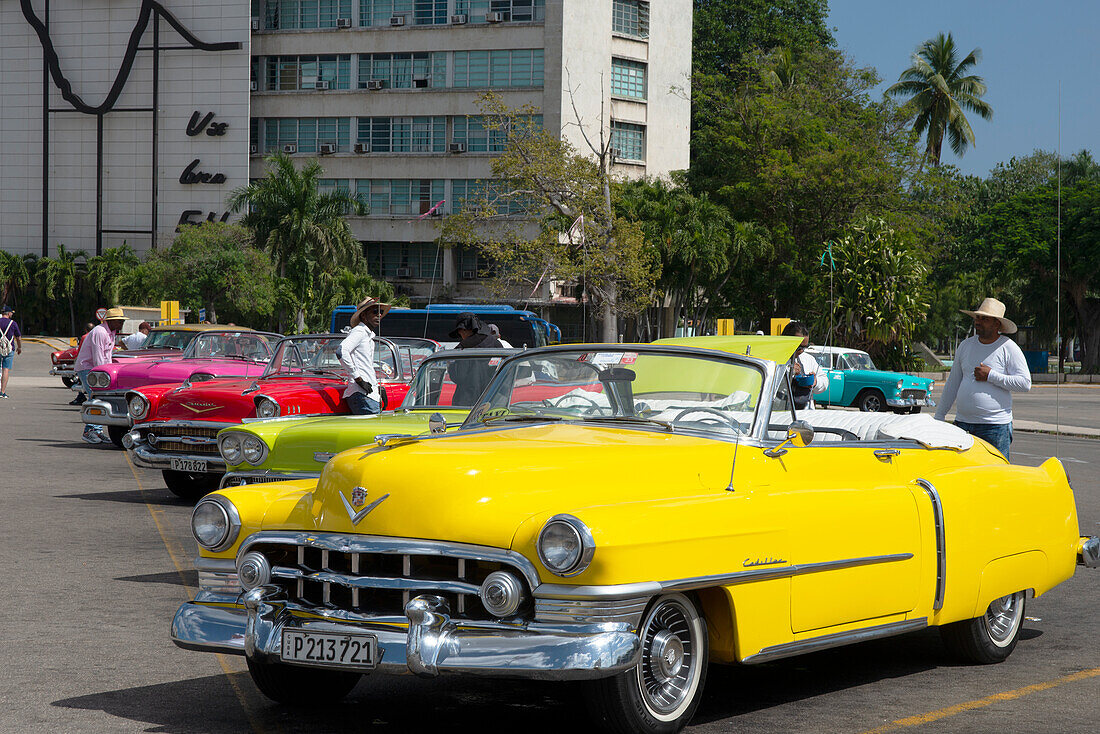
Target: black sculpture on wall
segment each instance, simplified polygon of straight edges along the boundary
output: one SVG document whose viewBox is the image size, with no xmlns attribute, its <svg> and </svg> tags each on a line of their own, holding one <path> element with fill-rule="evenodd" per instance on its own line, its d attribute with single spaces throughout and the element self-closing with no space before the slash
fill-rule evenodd
<svg viewBox="0 0 1100 734">
<path fill-rule="evenodd" d="M 121 65 L 109 92 L 99 105 L 91 105 L 75 92 L 62 70 L 49 30 L 50 16 L 49 0 L 44 3 L 44 19 L 39 18 L 29 0 L 20 0 L 22 13 L 35 32 L 43 49 L 44 68 L 43 73 L 42 200 L 42 256 L 48 256 L 49 203 L 48 198 L 49 174 L 49 114 L 75 112 L 95 116 L 97 120 L 97 165 L 96 254 L 102 254 L 103 234 L 148 234 L 155 249 L 158 218 L 158 122 L 160 53 L 168 51 L 191 50 L 214 52 L 241 49 L 241 42 L 206 43 L 197 38 L 170 12 L 156 0 L 142 0 L 137 21 L 132 29 Z M 103 138 L 104 116 L 112 112 L 149 113 L 151 117 L 152 160 L 151 165 L 151 220 L 149 229 L 103 229 Z M 152 100 L 149 108 L 119 108 L 115 106 L 128 81 L 136 56 L 140 51 L 151 51 L 153 55 Z M 186 41 L 185 46 L 165 46 L 160 44 L 160 23 L 162 19 Z M 71 108 L 51 109 L 49 105 L 49 85 L 51 80 Z M 141 41 L 149 27 L 152 21 L 153 38 L 151 46 L 142 46 Z"/>
</svg>

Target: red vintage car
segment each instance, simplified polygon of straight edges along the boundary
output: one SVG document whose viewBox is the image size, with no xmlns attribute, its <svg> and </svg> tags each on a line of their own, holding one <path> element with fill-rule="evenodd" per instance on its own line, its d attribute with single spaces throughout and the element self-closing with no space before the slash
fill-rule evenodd
<svg viewBox="0 0 1100 734">
<path fill-rule="evenodd" d="M 274 355 L 263 374 L 258 379 L 217 379 L 196 383 L 150 385 L 129 391 L 126 397 L 133 428 L 122 440 L 136 466 L 161 469 L 167 488 L 181 498 L 194 500 L 217 488 L 226 467 L 218 450 L 216 435 L 220 429 L 249 420 L 350 413 L 343 394 L 347 384 L 347 374 L 337 357 L 337 349 L 345 334 L 287 336 L 275 345 Z M 413 376 L 399 348 L 387 339 L 376 340 L 375 369 L 391 409 L 401 405 Z"/>
</svg>

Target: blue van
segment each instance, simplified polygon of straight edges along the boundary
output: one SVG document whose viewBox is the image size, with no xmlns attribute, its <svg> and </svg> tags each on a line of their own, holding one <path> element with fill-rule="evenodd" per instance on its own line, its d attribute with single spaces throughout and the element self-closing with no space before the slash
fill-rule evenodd
<svg viewBox="0 0 1100 734">
<path fill-rule="evenodd" d="M 433 304 L 424 309 L 392 308 L 381 322 L 380 337 L 421 337 L 443 342 L 455 342 L 449 335 L 459 314 L 468 312 L 476 314 L 485 323 L 496 324 L 500 331 L 501 337 L 516 348 L 544 346 L 561 341 L 561 331 L 557 326 L 531 312 L 504 305 L 444 304 Z M 349 326 L 350 319 L 357 307 L 353 305 L 342 305 L 333 309 L 330 328 L 332 332 L 340 332 Z"/>
</svg>

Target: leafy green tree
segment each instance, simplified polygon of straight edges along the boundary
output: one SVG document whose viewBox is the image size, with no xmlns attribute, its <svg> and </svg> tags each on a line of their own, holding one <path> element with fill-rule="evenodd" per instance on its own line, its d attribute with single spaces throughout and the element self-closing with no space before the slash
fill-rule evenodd
<svg viewBox="0 0 1100 734">
<path fill-rule="evenodd" d="M 580 283 L 586 296 L 598 308 L 602 340 L 618 341 L 617 316 L 634 316 L 648 305 L 657 264 L 639 226 L 615 213 L 609 139 L 582 127 L 591 155 L 579 153 L 569 142 L 555 137 L 530 121 L 539 111 L 531 107 L 511 108 L 492 93 L 482 96 L 479 106 L 487 116 L 487 126 L 504 141 L 504 152 L 492 161 L 492 180 L 481 191 L 453 204 L 458 211 L 446 219 L 441 236 L 444 244 L 478 248 L 499 266 L 496 282 L 502 293 L 520 293 L 546 278 Z M 539 226 L 517 213 L 541 217 Z"/>
<path fill-rule="evenodd" d="M 370 297 L 392 305 L 408 305 L 408 298 L 396 296 L 394 288 L 390 283 L 373 278 L 369 273 L 345 268 L 335 275 L 328 284 L 310 315 L 310 323 L 319 326 L 319 330 L 327 330 L 330 316 L 333 309 L 340 305 L 357 304 Z"/>
<path fill-rule="evenodd" d="M 87 269 L 89 279 L 104 296 L 107 303 L 113 306 L 120 303 L 120 290 L 122 283 L 129 272 L 139 265 L 140 261 L 136 254 L 129 245 L 125 243 L 121 246 L 105 250 L 102 255 L 93 257 L 88 260 Z"/>
<path fill-rule="evenodd" d="M 208 320 L 217 324 L 219 310 L 225 307 L 246 315 L 262 317 L 270 313 L 274 302 L 276 289 L 272 264 L 268 256 L 254 245 L 251 232 L 242 226 L 217 222 L 183 226 L 170 247 L 151 252 L 140 275 L 145 281 L 150 295 L 156 298 L 171 298 L 192 309 L 205 308 Z"/>
<path fill-rule="evenodd" d="M 831 254 L 835 263 L 835 288 L 836 342 L 859 348 L 869 352 L 881 366 L 888 368 L 905 368 L 910 366 L 909 359 L 914 334 L 928 312 L 928 295 L 925 281 L 926 269 L 919 254 L 881 218 L 869 217 L 853 223 L 846 234 L 834 243 Z"/>
<path fill-rule="evenodd" d="M 296 299 L 296 327 L 298 332 L 306 331 L 306 314 L 324 286 L 340 268 L 357 266 L 361 259 L 362 245 L 354 236 L 345 217 L 348 213 L 362 214 L 366 211 L 360 201 L 343 190 L 321 193 L 317 183 L 324 171 L 316 161 L 309 161 L 299 171 L 288 156 L 278 153 L 265 159 L 268 167 L 266 177 L 231 192 L 228 207 L 235 212 L 248 208 L 240 222 L 254 232 L 256 242 L 270 254 L 280 278 L 288 279 Z"/>
<path fill-rule="evenodd" d="M 817 46 L 832 46 L 835 42 L 827 26 L 828 0 L 695 0 L 693 24 L 693 66 L 697 74 L 720 75 L 727 76 L 736 73 L 744 54 L 758 49 L 766 51 L 781 46 L 797 51 Z"/>
<path fill-rule="evenodd" d="M 4 251 L 0 251 L 0 289 L 2 289 L 1 303 L 11 303 L 15 292 L 26 287 L 30 281 L 31 273 L 27 266 L 27 261 L 21 256 Z"/>
<path fill-rule="evenodd" d="M 42 294 L 47 299 L 64 299 L 69 303 L 70 333 L 76 334 L 74 299 L 79 282 L 86 273 L 85 265 L 87 258 L 86 252 L 81 249 L 70 251 L 59 242 L 57 255 L 53 258 L 45 257 L 37 260 L 37 273 Z"/>
<path fill-rule="evenodd" d="M 899 81 L 886 90 L 887 95 L 910 98 L 907 105 L 914 113 L 913 130 L 920 135 L 926 135 L 926 156 L 936 167 L 940 164 L 943 141 L 946 136 L 953 152 L 961 157 L 968 147 L 975 143 L 975 136 L 964 110 L 970 111 L 987 120 L 993 119 L 993 108 L 982 98 L 988 91 L 982 77 L 970 73 L 980 60 L 981 50 L 976 48 L 961 60 L 952 35 L 941 33 L 924 43 L 912 57 L 912 65 L 900 74 Z"/>
</svg>

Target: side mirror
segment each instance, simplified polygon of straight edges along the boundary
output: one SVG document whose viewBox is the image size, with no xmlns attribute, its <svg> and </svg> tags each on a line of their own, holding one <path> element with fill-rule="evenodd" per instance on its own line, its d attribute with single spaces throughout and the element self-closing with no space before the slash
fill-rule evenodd
<svg viewBox="0 0 1100 734">
<path fill-rule="evenodd" d="M 431 415 L 428 422 L 429 432 L 433 435 L 442 434 L 446 432 L 446 422 L 444 416 L 438 412 Z"/>
<path fill-rule="evenodd" d="M 801 448 L 810 444 L 813 440 L 815 433 L 813 427 L 805 421 L 801 420 L 797 420 L 788 425 L 787 435 L 785 441 L 778 446 L 773 448 L 765 449 L 763 453 L 767 456 L 773 458 L 779 457 L 787 453 L 787 445 Z"/>
</svg>

